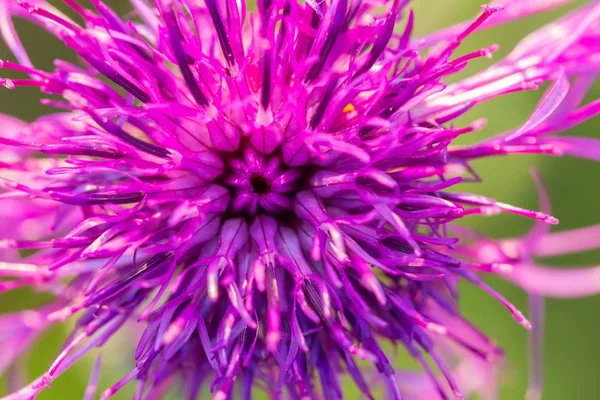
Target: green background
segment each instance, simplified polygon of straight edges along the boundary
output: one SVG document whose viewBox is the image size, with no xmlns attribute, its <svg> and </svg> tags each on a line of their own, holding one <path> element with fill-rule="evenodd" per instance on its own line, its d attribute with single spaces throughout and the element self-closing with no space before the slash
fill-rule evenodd
<svg viewBox="0 0 600 400">
<path fill-rule="evenodd" d="M 536 192 L 528 171 L 532 165 L 540 171 L 552 200 L 552 212 L 561 222 L 557 230 L 573 228 L 600 222 L 600 209 L 598 205 L 600 165 L 583 160 L 537 156 L 515 156 L 508 158 L 501 157 L 475 162 L 474 166 L 483 178 L 483 183 L 461 188 L 481 193 L 511 204 L 533 209 L 537 208 Z M 547 301 L 545 348 L 544 400 L 600 399 L 600 326 L 599 317 L 600 297 L 580 299 Z M 501 305 L 472 286 L 464 284 L 461 289 L 461 307 L 465 314 L 506 350 L 507 360 L 500 398 L 508 400 L 524 398 L 527 379 L 527 338 L 525 330 L 515 323 Z M 468 114 L 464 122 L 485 116 L 489 124 L 476 139 L 515 127 L 524 122 L 534 108 L 542 91 L 538 91 L 511 95 L 493 100 L 477 107 Z M 464 43 L 458 53 L 472 51 L 496 42 L 501 46 L 493 59 L 498 60 L 509 52 L 520 39 L 528 33 L 582 3 L 576 3 L 550 12 L 475 34 Z M 417 36 L 477 15 L 482 0 L 418 0 L 414 4 Z M 52 59 L 59 58 L 76 61 L 76 57 L 60 41 L 41 30 L 21 21 L 17 21 L 17 28 L 34 64 L 44 70 L 52 70 Z M 39 105 L 39 92 L 35 89 L 25 88 L 12 91 L 0 87 L 0 111 L 29 121 L 49 110 Z M 38 397 L 41 399 L 79 399 L 87 383 L 92 358 L 88 357 L 67 372 Z M 70 327 L 66 324 L 52 328 L 32 350 L 27 376 L 33 379 L 45 370 L 57 352 Z M 531 225 L 523 218 L 503 215 L 489 218 L 477 217 L 464 221 L 469 225 L 478 228 L 494 238 L 523 234 Z M 124 340 L 115 344 L 110 352 L 105 352 L 101 389 L 121 378 L 131 367 L 131 349 Z M 0 311 L 19 310 L 39 304 L 44 301 L 23 291 L 0 296 Z M 522 291 L 499 279 L 491 278 L 488 282 L 525 313 L 528 301 Z M 599 264 L 600 250 L 547 261 L 548 264 L 564 267 Z M 572 130 L 569 134 L 580 136 L 598 136 L 600 120 L 596 118 Z M 126 0 L 106 1 L 124 16 L 129 10 Z M 478 70 L 494 61 L 476 60 L 463 75 Z M 0 59 L 14 59 L 4 45 L 0 42 Z M 600 88 L 597 83 L 585 101 L 600 98 Z M 130 390 L 114 398 L 119 399 L 132 398 Z M 0 382 L 0 394 L 5 393 L 5 382 L 3 378 Z M 11 77 L 6 71 L 1 71 L 0 76 Z"/>
</svg>

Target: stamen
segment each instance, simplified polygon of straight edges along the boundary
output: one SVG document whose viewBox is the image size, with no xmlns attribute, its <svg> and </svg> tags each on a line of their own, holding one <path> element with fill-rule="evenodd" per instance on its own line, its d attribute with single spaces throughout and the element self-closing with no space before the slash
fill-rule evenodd
<svg viewBox="0 0 600 400">
<path fill-rule="evenodd" d="M 169 38 L 172 50 L 184 79 L 198 105 L 202 107 L 209 107 L 209 101 L 201 90 L 188 64 L 188 58 L 183 48 L 182 44 L 184 40 L 178 25 L 174 10 L 171 8 L 164 11 L 164 16 L 165 22 L 169 31 Z"/>
<path fill-rule="evenodd" d="M 306 84 L 312 83 L 319 75 L 324 67 L 333 48 L 337 41 L 338 37 L 345 27 L 344 23 L 346 18 L 347 6 L 347 0 L 337 0 L 337 4 L 335 8 L 333 19 L 328 33 L 327 33 L 325 41 L 319 53 L 319 59 L 316 64 L 313 65 L 307 74 L 304 80 Z"/>
<path fill-rule="evenodd" d="M 217 4 L 215 0 L 205 0 L 205 3 L 208 9 L 216 31 L 222 50 L 224 56 L 227 62 L 230 67 L 234 66 L 236 63 L 232 48 L 230 43 L 228 37 L 227 33 L 221 17 L 221 13 Z"/>
</svg>

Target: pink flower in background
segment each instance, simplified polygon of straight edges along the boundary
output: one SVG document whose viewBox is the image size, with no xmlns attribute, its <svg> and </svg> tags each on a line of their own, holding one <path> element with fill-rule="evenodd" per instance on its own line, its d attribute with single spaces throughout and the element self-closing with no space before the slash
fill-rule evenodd
<svg viewBox="0 0 600 400">
<path fill-rule="evenodd" d="M 600 5 L 593 1 L 525 38 L 506 58 L 474 75 L 451 84 L 443 82 L 480 58 L 490 58 L 496 45 L 467 54 L 458 50 L 462 40 L 476 31 L 555 7 L 568 1 L 523 0 L 485 6 L 477 18 L 420 39 L 411 37 L 414 18 L 405 1 L 359 0 L 306 1 L 264 0 L 251 12 L 246 3 L 233 0 L 129 0 L 134 11 L 123 18 L 98 0 L 88 10 L 74 0 L 64 0 L 72 19 L 45 1 L 0 0 L 0 33 L 16 59 L 0 61 L 0 68 L 23 73 L 19 79 L 0 78 L 7 89 L 32 86 L 51 96 L 42 103 L 63 110 L 28 123 L 0 114 L 0 163 L 0 292 L 26 286 L 51 293 L 55 301 L 39 310 L 26 310 L 1 317 L 2 370 L 16 361 L 40 333 L 54 323 L 76 317 L 75 329 L 42 377 L 5 398 L 31 399 L 88 352 L 99 353 L 106 342 L 128 325 L 144 326 L 130 374 L 102 392 L 101 399 L 110 398 L 130 381 L 137 381 L 136 399 L 155 399 L 181 383 L 185 398 L 196 399 L 202 387 L 208 387 L 216 400 L 250 397 L 256 387 L 275 399 L 345 399 L 340 377 L 347 373 L 366 399 L 382 386 L 388 399 L 450 399 L 477 393 L 489 400 L 496 396 L 499 347 L 461 316 L 457 306 L 458 284 L 463 279 L 487 291 L 527 330 L 532 326 L 522 313 L 478 276 L 480 272 L 498 273 L 531 293 L 533 336 L 530 399 L 541 394 L 541 336 L 544 296 L 571 297 L 600 293 L 599 269 L 547 270 L 533 258 L 596 248 L 595 228 L 550 234 L 547 228 L 559 222 L 551 214 L 542 188 L 540 212 L 454 189 L 458 183 L 480 181 L 470 162 L 485 157 L 534 153 L 600 160 L 600 140 L 563 135 L 569 129 L 600 113 L 600 101 L 581 104 L 600 69 Z M 480 103 L 505 94 L 536 89 L 545 82 L 551 83 L 528 120 L 514 130 L 471 145 L 453 145 L 455 139 L 482 129 L 484 119 L 464 125 L 455 120 Z M 79 65 L 56 59 L 54 71 L 42 71 L 33 66 L 14 29 L 13 18 L 26 18 L 56 36 L 81 57 Z M 536 220 L 535 228 L 524 238 L 495 241 L 456 225 L 465 215 L 484 217 L 507 212 Z M 421 373 L 397 370 L 389 345 L 405 349 L 421 366 Z M 93 399 L 102 369 L 99 354 L 84 398 Z"/>
</svg>

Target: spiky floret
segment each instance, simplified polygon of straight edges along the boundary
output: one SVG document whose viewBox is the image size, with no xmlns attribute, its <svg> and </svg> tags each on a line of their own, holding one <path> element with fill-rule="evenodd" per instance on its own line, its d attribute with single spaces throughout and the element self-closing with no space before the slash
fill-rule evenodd
<svg viewBox="0 0 600 400">
<path fill-rule="evenodd" d="M 474 327 L 461 318 L 456 306 L 457 282 L 464 278 L 494 295 L 525 328 L 531 325 L 516 308 L 478 278 L 476 271 L 498 272 L 527 287 L 549 292 L 581 276 L 567 275 L 562 283 L 540 281 L 538 267 L 517 265 L 482 238 L 469 247 L 458 240 L 474 238 L 473 233 L 447 234 L 454 221 L 465 216 L 510 212 L 552 225 L 558 221 L 546 213 L 527 210 L 478 195 L 450 191 L 459 182 L 479 180 L 468 162 L 481 157 L 522 153 L 569 154 L 598 160 L 598 143 L 591 139 L 557 137 L 553 135 L 598 113 L 599 102 L 578 108 L 598 69 L 600 5 L 590 4 L 524 40 L 505 60 L 479 74 L 448 86 L 441 80 L 462 70 L 474 58 L 489 57 L 495 46 L 455 57 L 460 42 L 478 28 L 514 19 L 549 7 L 537 1 L 513 2 L 494 19 L 499 6 L 485 6 L 478 19 L 421 40 L 412 40 L 413 14 L 405 11 L 406 1 L 260 1 L 257 11 L 247 12 L 245 3 L 232 0 L 156 0 L 154 7 L 141 0 L 131 0 L 137 18 L 125 22 L 99 0 L 92 0 L 95 10 L 85 9 L 73 0 L 64 1 L 84 22 L 79 24 L 43 1 L 0 2 L 4 38 L 19 62 L 2 61 L 0 67 L 25 73 L 29 78 L 1 81 L 5 87 L 35 86 L 62 99 L 43 102 L 66 110 L 27 125 L 4 116 L 3 152 L 14 157 L 2 166 L 2 201 L 9 201 L 21 222 L 38 218 L 38 232 L 8 232 L 0 244 L 7 261 L 2 266 L 2 291 L 31 285 L 54 292 L 57 301 L 27 317 L 21 313 L 3 317 L 25 340 L 4 355 L 3 366 L 13 361 L 24 347 L 49 325 L 80 313 L 75 329 L 46 375 L 8 398 L 31 398 L 93 347 L 102 345 L 131 320 L 147 325 L 135 351 L 136 366 L 125 378 L 102 394 L 108 399 L 130 380 L 139 380 L 136 399 L 160 392 L 182 373 L 187 398 L 196 398 L 202 384 L 210 380 L 215 399 L 231 398 L 234 382 L 248 399 L 253 386 L 264 387 L 273 398 L 343 398 L 339 372 L 346 371 L 366 397 L 373 399 L 372 388 L 355 361 L 360 358 L 375 366 L 391 398 L 401 399 L 400 388 L 416 398 L 462 396 L 443 347 L 450 341 L 474 356 L 490 361 L 501 352 Z M 454 139 L 482 128 L 483 120 L 458 128 L 453 121 L 478 103 L 507 93 L 535 89 L 544 81 L 554 82 L 531 117 L 522 127 L 473 146 L 452 147 Z M 85 61 L 84 67 L 57 60 L 53 73 L 34 69 L 12 26 L 11 15 L 28 19 L 60 38 Z M 419 380 L 396 373 L 380 343 L 397 343 L 420 363 L 434 385 L 414 393 Z M 38 249 L 23 262 L 11 250 Z M 439 381 L 429 364 L 435 364 L 446 380 Z M 100 366 L 98 362 L 89 385 L 94 389 Z M 395 27 L 404 15 L 404 30 L 396 34 Z M 557 29 L 570 33 L 556 39 Z"/>
</svg>

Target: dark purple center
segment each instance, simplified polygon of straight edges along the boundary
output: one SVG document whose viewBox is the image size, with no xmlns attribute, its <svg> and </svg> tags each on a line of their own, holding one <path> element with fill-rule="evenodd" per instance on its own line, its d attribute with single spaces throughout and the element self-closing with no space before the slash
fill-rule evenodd
<svg viewBox="0 0 600 400">
<path fill-rule="evenodd" d="M 266 194 L 270 192 L 271 187 L 268 181 L 263 177 L 259 175 L 255 175 L 251 177 L 250 181 L 252 188 L 253 192 L 259 195 L 261 195 Z"/>
</svg>

